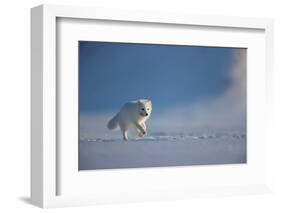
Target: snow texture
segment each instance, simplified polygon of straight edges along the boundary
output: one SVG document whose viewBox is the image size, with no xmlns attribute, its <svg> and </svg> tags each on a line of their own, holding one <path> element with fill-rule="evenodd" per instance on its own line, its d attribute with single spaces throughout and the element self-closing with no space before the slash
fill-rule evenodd
<svg viewBox="0 0 281 213">
<path fill-rule="evenodd" d="M 80 140 L 79 147 L 79 170 L 107 169 L 128 168 L 158 167 L 171 166 L 201 165 L 220 164 L 233 164 L 246 163 L 246 134 L 238 131 L 227 132 L 205 133 L 173 133 L 167 134 L 163 132 L 155 132 L 141 139 L 132 139 L 126 142 L 118 138 L 84 138 Z"/>
</svg>

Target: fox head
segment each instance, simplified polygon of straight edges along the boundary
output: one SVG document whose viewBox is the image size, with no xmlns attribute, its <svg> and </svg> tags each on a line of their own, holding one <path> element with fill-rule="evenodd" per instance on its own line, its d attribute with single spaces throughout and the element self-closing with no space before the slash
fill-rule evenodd
<svg viewBox="0 0 281 213">
<path fill-rule="evenodd" d="M 150 116 L 152 109 L 152 102 L 150 100 L 144 99 L 140 99 L 142 100 L 138 100 L 138 108 L 140 116 L 144 117 L 148 117 L 147 118 Z"/>
</svg>

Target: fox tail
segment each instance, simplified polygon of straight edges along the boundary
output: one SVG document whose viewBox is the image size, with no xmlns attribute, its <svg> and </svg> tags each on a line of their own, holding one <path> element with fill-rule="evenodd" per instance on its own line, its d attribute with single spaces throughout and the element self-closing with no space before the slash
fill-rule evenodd
<svg viewBox="0 0 281 213">
<path fill-rule="evenodd" d="M 116 115 L 108 122 L 107 127 L 108 129 L 112 130 L 117 128 L 118 126 L 118 114 Z"/>
</svg>

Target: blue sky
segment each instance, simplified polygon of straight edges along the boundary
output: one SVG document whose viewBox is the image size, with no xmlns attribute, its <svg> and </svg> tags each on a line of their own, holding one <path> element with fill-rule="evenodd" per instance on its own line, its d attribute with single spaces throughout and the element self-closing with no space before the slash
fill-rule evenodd
<svg viewBox="0 0 281 213">
<path fill-rule="evenodd" d="M 80 41 L 79 50 L 79 61 L 80 113 L 101 113 L 119 109 L 126 101 L 142 98 L 147 98 L 152 100 L 154 111 L 159 112 L 180 105 L 191 105 L 196 102 L 206 99 L 211 99 L 221 95 L 230 87 L 232 83 L 230 66 L 233 61 L 233 53 L 238 49 L 228 48 L 202 47 L 167 45 L 135 44 Z"/>
</svg>

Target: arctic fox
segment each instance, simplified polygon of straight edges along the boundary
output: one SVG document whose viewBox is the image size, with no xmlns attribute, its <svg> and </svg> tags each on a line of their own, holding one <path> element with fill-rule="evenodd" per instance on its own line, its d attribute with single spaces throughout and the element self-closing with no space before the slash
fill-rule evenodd
<svg viewBox="0 0 281 213">
<path fill-rule="evenodd" d="M 138 99 L 140 100 L 131 101 L 123 105 L 123 106 L 117 114 L 109 121 L 107 125 L 108 129 L 112 130 L 118 128 L 116 127 L 120 127 L 121 130 L 123 135 L 123 138 L 126 142 L 128 139 L 127 130 L 128 132 L 129 127 L 135 126 L 138 132 L 138 136 L 140 137 L 144 137 L 147 133 L 145 122 L 150 116 L 152 109 L 152 104 L 150 100 L 144 99 Z"/>
</svg>

